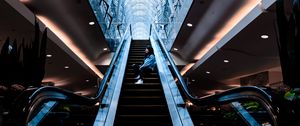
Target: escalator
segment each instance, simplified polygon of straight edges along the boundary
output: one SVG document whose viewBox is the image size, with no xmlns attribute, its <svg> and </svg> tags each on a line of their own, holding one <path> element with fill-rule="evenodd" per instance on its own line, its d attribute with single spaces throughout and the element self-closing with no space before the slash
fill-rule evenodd
<svg viewBox="0 0 300 126">
<path fill-rule="evenodd" d="M 147 41 L 132 41 L 128 29 L 118 48 L 104 77 L 99 86 L 98 92 L 95 97 L 89 98 L 77 95 L 71 92 L 52 87 L 44 87 L 39 89 L 29 98 L 29 102 L 22 115 L 25 115 L 24 120 L 20 122 L 26 125 L 33 126 L 48 126 L 52 125 L 61 126 L 65 125 L 80 126 L 92 125 L 96 126 L 109 125 L 168 125 L 183 125 L 187 126 L 196 125 L 214 125 L 218 126 L 227 125 L 249 125 L 253 126 L 267 122 L 275 126 L 277 125 L 275 114 L 271 104 L 272 100 L 270 96 L 262 90 L 256 87 L 242 87 L 226 91 L 220 94 L 197 98 L 192 97 L 185 83 L 179 73 L 173 61 L 163 45 L 161 40 L 152 33 L 152 38 Z M 157 71 L 145 75 L 143 84 L 134 84 L 136 78 L 131 64 L 141 64 L 143 61 L 145 47 L 151 44 L 154 49 L 155 56 L 157 63 Z M 254 101 L 260 103 L 262 107 L 267 109 L 248 113 L 243 107 L 245 101 Z M 225 118 L 234 115 L 234 120 Z M 194 105 L 186 105 L 187 101 L 191 102 Z M 259 118 L 258 122 L 255 118 Z M 152 32 L 156 31 L 155 28 Z"/>
<path fill-rule="evenodd" d="M 121 94 L 118 105 L 116 117 L 114 125 L 145 125 L 143 124 L 152 125 L 160 125 L 167 126 L 172 124 L 165 98 L 163 92 L 157 72 L 152 72 L 145 75 L 143 84 L 134 84 L 135 80 L 135 76 L 133 68 L 131 66 L 134 64 L 142 64 L 144 59 L 145 49 L 147 45 L 150 45 L 149 41 L 132 41 L 126 70 L 125 75 L 124 82 L 122 87 Z"/>
</svg>

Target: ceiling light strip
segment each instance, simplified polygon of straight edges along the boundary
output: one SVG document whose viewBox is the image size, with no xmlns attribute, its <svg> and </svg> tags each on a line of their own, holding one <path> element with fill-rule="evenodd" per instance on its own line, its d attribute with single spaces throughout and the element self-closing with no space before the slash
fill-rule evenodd
<svg viewBox="0 0 300 126">
<path fill-rule="evenodd" d="M 180 73 L 182 76 L 193 66 L 194 66 L 195 63 L 190 63 L 188 64 L 182 69 Z"/>
<path fill-rule="evenodd" d="M 49 19 L 48 18 L 41 15 L 37 15 L 37 18 L 47 26 L 62 42 L 82 61 L 99 77 L 102 79 L 103 77 L 103 75 L 96 67 L 85 55 L 74 43 L 71 38 L 56 25 Z"/>
</svg>

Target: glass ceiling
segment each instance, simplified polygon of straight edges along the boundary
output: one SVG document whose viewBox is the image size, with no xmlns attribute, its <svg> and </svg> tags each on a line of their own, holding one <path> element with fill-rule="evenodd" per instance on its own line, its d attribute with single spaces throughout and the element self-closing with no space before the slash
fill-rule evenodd
<svg viewBox="0 0 300 126">
<path fill-rule="evenodd" d="M 164 5 L 166 1 L 164 0 L 124 0 L 124 4 L 121 5 L 124 6 L 124 12 L 126 16 L 125 19 L 128 24 L 131 24 L 132 28 L 132 38 L 136 40 L 147 40 L 149 39 L 150 31 L 150 25 L 156 20 L 155 17 L 156 12 L 163 8 L 159 5 Z"/>
<path fill-rule="evenodd" d="M 148 40 L 150 36 L 150 29 L 151 25 L 156 28 L 160 36 L 165 42 L 167 45 L 171 46 L 173 43 L 177 35 L 187 13 L 191 5 L 193 0 L 89 0 L 93 10 L 97 18 L 98 22 L 111 49 L 115 48 L 118 44 L 128 26 L 131 25 L 132 40 Z"/>
</svg>

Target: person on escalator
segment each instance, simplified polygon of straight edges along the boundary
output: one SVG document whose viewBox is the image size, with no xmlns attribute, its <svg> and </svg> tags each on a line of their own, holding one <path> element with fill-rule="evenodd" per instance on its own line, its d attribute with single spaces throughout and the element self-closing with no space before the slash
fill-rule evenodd
<svg viewBox="0 0 300 126">
<path fill-rule="evenodd" d="M 145 50 L 145 54 L 144 61 L 142 65 L 139 65 L 133 64 L 133 68 L 135 72 L 136 77 L 134 78 L 138 81 L 135 82 L 135 84 L 143 84 L 143 77 L 145 73 L 149 73 L 155 71 L 156 67 L 156 62 L 154 54 L 153 49 L 151 46 L 147 46 Z"/>
</svg>

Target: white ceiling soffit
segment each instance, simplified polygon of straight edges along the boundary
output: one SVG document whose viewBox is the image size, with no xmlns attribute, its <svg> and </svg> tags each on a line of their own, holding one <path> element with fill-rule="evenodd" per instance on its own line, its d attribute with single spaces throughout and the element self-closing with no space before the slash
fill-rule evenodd
<svg viewBox="0 0 300 126">
<path fill-rule="evenodd" d="M 263 13 L 265 9 L 271 6 L 276 0 L 258 0 L 254 2 L 254 1 L 255 0 L 248 0 L 251 5 L 253 1 L 255 6 L 253 7 L 252 5 L 252 9 L 245 14 L 249 8 L 250 7 L 245 7 L 244 9 L 240 9 L 232 17 L 227 23 L 220 31 L 216 32 L 214 39 L 209 42 L 204 48 L 200 50 L 196 56 L 193 58 L 198 61 L 197 62 L 188 64 L 182 69 L 181 74 L 182 75 L 186 75 L 184 74 L 189 73 L 192 71 L 196 69 L 210 57 L 219 49 L 227 43 L 231 39 L 236 35 L 250 23 L 255 19 L 261 14 Z M 202 28 L 201 24 L 197 26 L 195 31 L 193 33 L 195 37 L 198 32 L 198 30 L 203 31 L 203 26 Z M 189 40 L 192 41 L 191 39 L 193 36 L 192 34 Z"/>
</svg>

